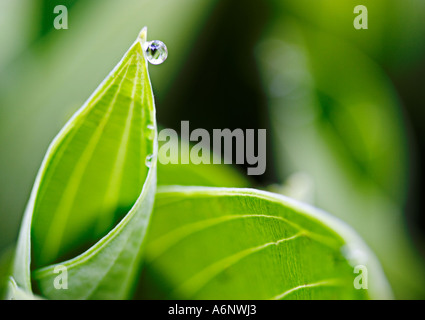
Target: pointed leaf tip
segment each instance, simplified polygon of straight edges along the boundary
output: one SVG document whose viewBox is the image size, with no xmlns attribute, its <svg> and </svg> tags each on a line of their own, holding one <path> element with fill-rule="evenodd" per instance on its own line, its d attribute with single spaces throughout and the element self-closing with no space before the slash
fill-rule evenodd
<svg viewBox="0 0 425 320">
<path fill-rule="evenodd" d="M 146 42 L 147 36 L 147 26 L 144 26 L 140 32 L 138 37 L 142 44 Z"/>
</svg>

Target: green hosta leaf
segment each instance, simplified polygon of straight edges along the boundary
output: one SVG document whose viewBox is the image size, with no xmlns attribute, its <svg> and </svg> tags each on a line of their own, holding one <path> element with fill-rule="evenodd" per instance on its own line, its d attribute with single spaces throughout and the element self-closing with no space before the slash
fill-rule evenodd
<svg viewBox="0 0 425 320">
<path fill-rule="evenodd" d="M 141 247 L 152 208 L 156 184 L 157 139 L 154 101 L 145 58 L 142 46 L 146 38 L 145 28 L 121 61 L 83 106 L 65 126 L 49 147 L 36 180 L 24 217 L 16 255 L 13 274 L 17 287 L 26 292 L 31 293 L 31 281 L 37 284 L 37 288 L 43 297 L 58 299 L 79 299 L 125 298 L 129 294 L 135 271 L 139 267 Z M 55 290 L 54 281 L 58 274 L 54 269 L 57 264 L 67 267 L 68 290 Z"/>
<path fill-rule="evenodd" d="M 192 299 L 365 299 L 371 298 L 378 299 L 391 298 L 391 291 L 378 262 L 362 241 L 350 228 L 323 212 L 280 195 L 248 189 L 209 188 L 205 187 L 170 187 L 160 187 L 156 197 L 154 210 L 146 244 L 146 272 L 138 293 L 137 298 L 152 298 L 151 292 L 161 292 L 163 298 Z M 367 267 L 367 289 L 354 289 L 355 278 L 354 267 L 359 265 Z"/>
<path fill-rule="evenodd" d="M 46 0 L 15 0 L 11 1 L 0 1 L 0 28 L 8 32 L 0 32 L 2 47 L 0 51 L 0 179 L 4 185 L 13 185 L 13 188 L 3 188 L 0 194 L 0 249 L 14 240 L 28 195 L 28 189 L 31 185 L 47 147 L 52 138 L 90 94 L 117 62 L 133 39 L 141 21 L 150 27 L 150 38 L 163 40 L 172 54 L 165 64 L 149 70 L 150 76 L 155 85 L 156 99 L 164 96 L 180 71 L 184 72 L 182 66 L 190 57 L 190 53 L 209 15 L 213 12 L 217 1 L 169 0 L 152 1 L 126 0 L 124 5 L 122 1 L 106 1 L 102 0 L 61 2 L 49 0 L 49 4 L 63 4 L 67 6 L 70 14 L 70 28 L 62 32 L 51 32 L 36 41 L 33 36 L 37 34 L 42 20 L 53 28 L 53 19 L 46 20 L 46 15 L 34 15 L 34 12 L 54 13 L 46 5 Z"/>
<path fill-rule="evenodd" d="M 9 288 L 8 293 L 6 297 L 6 300 L 41 300 L 42 298 L 28 291 L 21 289 L 16 283 L 12 277 L 9 281 Z"/>
</svg>

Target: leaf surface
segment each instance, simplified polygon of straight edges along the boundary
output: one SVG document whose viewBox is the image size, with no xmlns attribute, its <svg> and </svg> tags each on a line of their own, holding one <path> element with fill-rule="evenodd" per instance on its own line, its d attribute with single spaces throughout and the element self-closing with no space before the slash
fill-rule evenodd
<svg viewBox="0 0 425 320">
<path fill-rule="evenodd" d="M 83 106 L 65 126 L 50 145 L 37 177 L 23 220 L 14 267 L 14 281 L 21 290 L 30 293 L 32 280 L 43 297 L 55 299 L 115 299 L 126 298 L 131 290 L 135 272 L 139 264 L 142 244 L 152 208 L 156 184 L 157 139 L 154 101 L 145 58 L 142 47 L 146 37 L 146 28 L 140 35 L 119 63 Z M 65 266 L 67 271 L 68 290 L 55 289 L 54 282 L 59 273 L 55 269 L 58 265 Z"/>
<path fill-rule="evenodd" d="M 146 271 L 138 290 L 137 298 L 212 299 L 382 299 L 391 298 L 391 291 L 378 262 L 360 238 L 343 223 L 323 212 L 280 195 L 251 189 L 188 187 L 159 187 L 146 245 Z M 354 282 L 358 274 L 354 273 L 354 267 L 359 265 L 366 266 L 368 275 L 368 290 L 354 288 Z"/>
</svg>

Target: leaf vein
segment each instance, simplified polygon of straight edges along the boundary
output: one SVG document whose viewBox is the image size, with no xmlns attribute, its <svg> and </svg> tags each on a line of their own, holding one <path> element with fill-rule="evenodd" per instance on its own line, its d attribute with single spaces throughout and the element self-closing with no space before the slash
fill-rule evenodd
<svg viewBox="0 0 425 320">
<path fill-rule="evenodd" d="M 278 245 L 285 242 L 296 239 L 306 234 L 300 232 L 290 237 L 267 243 L 240 251 L 230 256 L 220 260 L 208 266 L 196 274 L 186 281 L 175 290 L 177 294 L 182 294 L 185 296 L 191 296 L 193 295 L 207 285 L 212 279 L 241 260 L 272 245 Z"/>
<path fill-rule="evenodd" d="M 323 280 L 318 282 L 307 284 L 300 285 L 290 289 L 278 295 L 274 296 L 271 300 L 280 300 L 284 298 L 294 292 L 300 290 L 308 288 L 316 287 L 321 286 L 337 286 L 341 285 L 341 281 L 337 279 L 326 279 L 328 280 Z"/>
</svg>

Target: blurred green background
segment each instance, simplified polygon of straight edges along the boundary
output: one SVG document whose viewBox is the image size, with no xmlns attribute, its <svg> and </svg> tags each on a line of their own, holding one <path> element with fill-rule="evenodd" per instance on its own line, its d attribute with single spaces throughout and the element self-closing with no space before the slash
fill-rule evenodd
<svg viewBox="0 0 425 320">
<path fill-rule="evenodd" d="M 264 1 L 236 0 L 0 0 L 0 251 L 6 252 L 16 240 L 22 214 L 38 169 L 50 141 L 69 118 L 82 104 L 120 59 L 143 26 L 148 26 L 148 37 L 166 42 L 169 53 L 168 61 L 158 66 L 149 66 L 156 100 L 158 121 L 162 126 L 179 130 L 181 120 L 188 120 L 193 128 L 268 128 L 267 169 L 265 175 L 251 178 L 257 188 L 273 188 L 292 194 L 279 186 L 288 180 L 306 192 L 292 192 L 347 222 L 363 237 L 381 261 L 397 298 L 425 298 L 424 238 L 425 230 L 424 206 L 422 200 L 425 180 L 422 165 L 425 155 L 424 103 L 425 99 L 425 2 L 421 0 L 270 0 Z M 357 30 L 353 27 L 354 7 L 360 3 L 368 8 L 368 30 Z M 68 6 L 68 30 L 53 29 L 54 7 L 59 4 Z M 244 168 L 237 168 L 244 175 Z"/>
</svg>

